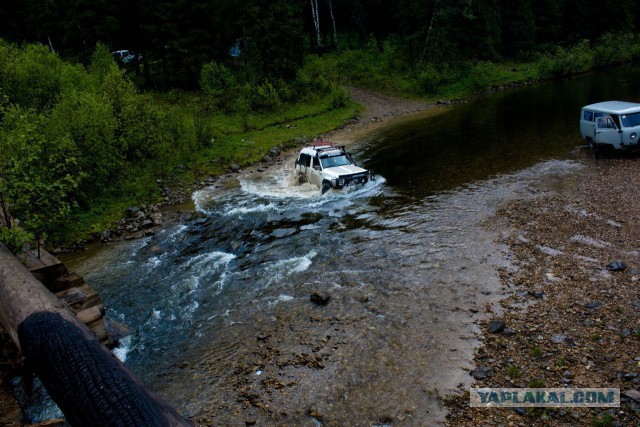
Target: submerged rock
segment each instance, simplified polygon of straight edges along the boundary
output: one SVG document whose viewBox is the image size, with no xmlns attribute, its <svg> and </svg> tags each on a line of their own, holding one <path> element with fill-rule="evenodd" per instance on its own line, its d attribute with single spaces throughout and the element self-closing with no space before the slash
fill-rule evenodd
<svg viewBox="0 0 640 427">
<path fill-rule="evenodd" d="M 331 297 L 327 292 L 321 291 L 316 291 L 310 295 L 310 301 L 315 304 L 320 306 L 324 306 L 327 305 L 331 298 Z"/>
<path fill-rule="evenodd" d="M 607 270 L 613 272 L 620 271 L 624 271 L 627 267 L 627 265 L 622 261 L 614 261 L 607 265 Z"/>
</svg>

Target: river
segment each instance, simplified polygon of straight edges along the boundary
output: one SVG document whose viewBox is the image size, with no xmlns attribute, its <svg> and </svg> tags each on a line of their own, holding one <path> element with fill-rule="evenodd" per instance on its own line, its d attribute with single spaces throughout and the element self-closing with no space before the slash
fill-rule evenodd
<svg viewBox="0 0 640 427">
<path fill-rule="evenodd" d="M 109 316 L 130 326 L 135 332 L 119 353 L 142 380 L 200 424 L 237 425 L 244 423 L 306 425 L 428 425 L 440 422 L 444 414 L 441 397 L 472 382 L 468 372 L 480 321 L 500 309 L 499 269 L 510 268 L 508 250 L 498 243 L 509 230 L 494 217 L 496 209 L 515 198 L 532 197 L 543 191 L 562 191 L 596 164 L 578 137 L 579 106 L 606 99 L 640 101 L 639 68 L 623 67 L 612 71 L 514 89 L 465 103 L 395 120 L 360 136 L 349 146 L 358 161 L 378 174 L 378 180 L 359 190 L 321 194 L 316 187 L 295 184 L 291 157 L 264 172 L 250 171 L 193 194 L 197 214 L 165 227 L 152 237 L 106 245 L 89 253 L 64 258 L 69 268 L 78 272 L 102 295 Z M 324 291 L 332 298 L 325 307 L 310 303 L 310 293 Z"/>
</svg>

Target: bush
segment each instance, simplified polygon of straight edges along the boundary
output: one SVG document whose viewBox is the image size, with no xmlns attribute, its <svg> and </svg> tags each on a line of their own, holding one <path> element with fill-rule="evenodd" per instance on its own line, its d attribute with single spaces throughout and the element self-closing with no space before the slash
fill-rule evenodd
<svg viewBox="0 0 640 427">
<path fill-rule="evenodd" d="M 602 67 L 614 64 L 629 62 L 633 59 L 635 42 L 633 34 L 625 34 L 621 33 L 617 34 L 607 33 L 599 40 L 597 45 L 593 49 L 593 55 L 595 66 Z"/>
<path fill-rule="evenodd" d="M 494 83 L 499 72 L 498 68 L 490 61 L 478 61 L 471 69 L 469 75 L 472 87 L 476 90 L 483 90 L 491 88 L 492 84 Z"/>
<path fill-rule="evenodd" d="M 435 93 L 443 82 L 443 78 L 440 72 L 431 64 L 427 64 L 418 74 L 418 79 L 420 91 L 424 93 L 431 94 Z"/>
<path fill-rule="evenodd" d="M 237 83 L 237 80 L 233 73 L 225 66 L 214 61 L 212 61 L 202 67 L 200 75 L 200 86 L 205 93 L 219 97 L 223 97 L 236 87 Z"/>
<path fill-rule="evenodd" d="M 343 108 L 347 103 L 349 99 L 349 95 L 343 87 L 335 85 L 332 90 L 333 94 L 331 104 L 333 109 Z"/>
<path fill-rule="evenodd" d="M 587 71 L 593 68 L 594 64 L 594 53 L 591 51 L 588 39 L 582 41 L 568 50 L 558 46 L 554 53 L 541 56 L 539 62 L 539 66 L 541 77 L 551 76 L 562 77 Z"/>
<path fill-rule="evenodd" d="M 251 106 L 254 111 L 259 111 L 264 112 L 277 110 L 282 104 L 279 93 L 271 82 L 265 80 L 263 83 L 255 87 L 250 85 L 245 86 L 245 91 L 248 91 L 250 95 L 249 98 L 251 101 Z"/>
<path fill-rule="evenodd" d="M 34 241 L 34 235 L 29 232 L 19 228 L 12 228 L 0 227 L 0 242 L 4 244 L 9 250 L 15 254 L 18 254 L 24 251 L 25 246 Z"/>
<path fill-rule="evenodd" d="M 34 108 L 40 111 L 54 104 L 60 93 L 60 77 L 62 73 L 63 63 L 57 56 L 42 45 L 29 45 L 22 49 L 1 42 L 0 49 L 0 86 L 11 102 L 29 108 Z"/>
<path fill-rule="evenodd" d="M 80 93 L 72 93 L 62 99 L 52 110 L 49 131 L 51 135 L 68 135 L 74 144 L 80 170 L 86 173 L 87 177 L 80 185 L 83 200 L 88 203 L 89 198 L 99 193 L 103 188 L 112 186 L 113 182 L 122 172 L 124 155 L 126 145 L 118 134 L 118 124 L 110 103 L 105 97 L 98 94 L 87 92 Z"/>
</svg>

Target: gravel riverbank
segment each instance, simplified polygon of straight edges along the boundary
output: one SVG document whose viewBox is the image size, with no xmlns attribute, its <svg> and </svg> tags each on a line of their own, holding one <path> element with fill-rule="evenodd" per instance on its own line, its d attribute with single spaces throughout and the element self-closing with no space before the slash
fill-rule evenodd
<svg viewBox="0 0 640 427">
<path fill-rule="evenodd" d="M 640 219 L 637 213 L 640 208 L 640 159 L 634 158 L 605 160 L 588 164 L 581 179 L 556 194 L 546 193 L 530 200 L 515 201 L 499 211 L 497 220 L 509 224 L 504 242 L 508 247 L 513 266 L 500 272 L 502 283 L 509 296 L 501 302 L 502 313 L 488 313 L 483 329 L 483 345 L 475 354 L 475 369 L 469 373 L 475 378 L 477 387 L 618 387 L 623 395 L 621 408 L 561 409 L 529 410 L 469 408 L 469 390 L 461 390 L 461 395 L 449 399 L 448 426 L 505 425 L 525 426 L 536 425 L 564 426 L 585 425 L 636 425 L 640 419 L 640 388 L 638 375 L 640 367 Z"/>
</svg>

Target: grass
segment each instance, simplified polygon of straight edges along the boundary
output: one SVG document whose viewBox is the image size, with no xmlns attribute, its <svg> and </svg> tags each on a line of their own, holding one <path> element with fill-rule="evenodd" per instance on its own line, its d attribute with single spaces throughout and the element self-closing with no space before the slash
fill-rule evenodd
<svg viewBox="0 0 640 427">
<path fill-rule="evenodd" d="M 519 378 L 521 374 L 521 373 L 518 367 L 514 366 L 509 366 L 507 370 L 507 375 L 512 379 Z"/>
<path fill-rule="evenodd" d="M 542 351 L 539 346 L 534 346 L 536 347 L 532 348 L 531 352 L 530 352 L 532 357 L 536 357 L 537 358 L 542 356 Z"/>
<path fill-rule="evenodd" d="M 527 385 L 528 388 L 545 388 L 546 386 L 546 384 L 544 380 L 539 378 L 535 378 L 535 379 L 530 380 Z"/>
</svg>

